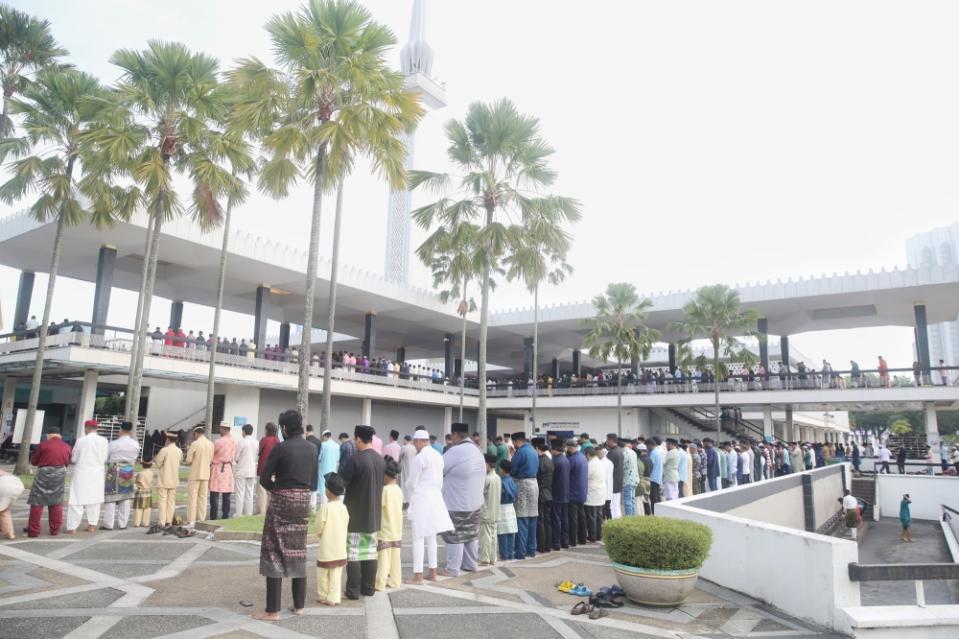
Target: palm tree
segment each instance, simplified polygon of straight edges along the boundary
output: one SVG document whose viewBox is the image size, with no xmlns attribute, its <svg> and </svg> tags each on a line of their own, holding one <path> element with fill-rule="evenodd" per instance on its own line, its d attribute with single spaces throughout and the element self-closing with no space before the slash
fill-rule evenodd
<svg viewBox="0 0 959 639">
<path fill-rule="evenodd" d="M 49 70 L 44 72 L 22 90 L 21 96 L 6 101 L 12 113 L 22 118 L 23 138 L 8 138 L 0 141 L 0 149 L 16 158 L 9 166 L 12 177 L 0 187 L 0 200 L 11 204 L 38 193 L 30 209 L 34 218 L 41 222 L 57 220 L 42 320 L 38 333 L 38 341 L 24 433 L 16 468 L 18 474 L 29 471 L 29 451 L 40 390 L 46 341 L 65 228 L 89 221 L 100 228 L 110 225 L 116 217 L 127 218 L 137 198 L 135 190 L 127 191 L 109 184 L 110 175 L 97 169 L 82 138 L 92 115 L 91 101 L 108 93 L 93 76 L 82 72 Z"/>
<path fill-rule="evenodd" d="M 670 324 L 670 329 L 688 337 L 681 343 L 694 339 L 708 339 L 712 347 L 712 370 L 715 377 L 714 384 L 714 418 L 716 422 L 717 440 L 722 439 L 719 393 L 720 382 L 724 377 L 725 367 L 720 360 L 721 354 L 732 361 L 750 358 L 749 350 L 737 337 L 754 335 L 757 315 L 753 310 L 742 310 L 738 292 L 724 285 L 720 284 L 699 288 L 693 298 L 683 306 L 684 319 Z"/>
<path fill-rule="evenodd" d="M 486 358 L 491 274 L 514 249 L 508 227 L 517 219 L 550 218 L 557 221 L 574 221 L 578 216 L 578 203 L 571 198 L 541 195 L 540 190 L 554 183 L 556 175 L 549 167 L 548 159 L 554 151 L 539 134 L 539 123 L 536 118 L 519 113 L 511 101 L 503 99 L 492 104 L 472 103 L 463 121 L 452 120 L 446 126 L 449 159 L 463 173 L 457 181 L 445 173 L 417 171 L 411 173 L 411 188 L 427 187 L 443 194 L 440 199 L 413 212 L 414 219 L 425 230 L 435 225 L 451 227 L 456 220 L 472 221 L 479 226 L 477 255 L 481 263 L 480 345 L 478 362 L 479 402 L 477 428 L 481 433 L 486 431 Z"/>
<path fill-rule="evenodd" d="M 13 134 L 14 126 L 9 116 L 8 103 L 16 93 L 24 90 L 32 81 L 30 75 L 55 64 L 58 58 L 68 54 L 67 50 L 59 46 L 50 31 L 50 22 L 36 18 L 4 4 L 0 4 L 0 83 L 3 89 L 4 101 L 0 122 L 0 136 L 9 136 Z"/>
<path fill-rule="evenodd" d="M 396 40 L 388 28 L 374 21 L 366 9 L 352 0 L 311 0 L 298 11 L 276 15 L 266 25 L 280 69 L 272 69 L 256 58 L 245 58 L 229 75 L 244 95 L 233 114 L 244 129 L 264 132 L 259 142 L 268 156 L 261 166 L 258 187 L 274 197 L 285 197 L 300 178 L 313 183 L 313 197 L 305 289 L 304 317 L 299 361 L 298 408 L 305 417 L 308 413 L 310 351 L 323 193 L 336 187 L 350 172 L 359 153 L 370 155 L 374 168 L 388 179 L 394 189 L 406 188 L 405 156 L 407 151 L 399 136 L 412 131 L 424 113 L 417 94 L 406 88 L 403 75 L 389 68 L 385 56 Z M 326 356 L 328 378 L 331 356 Z M 325 398 L 330 385 L 324 384 Z"/>
<path fill-rule="evenodd" d="M 648 357 L 653 344 L 660 336 L 660 332 L 645 325 L 648 311 L 652 304 L 648 298 L 640 298 L 634 286 L 627 283 L 610 283 L 604 294 L 596 296 L 593 301 L 595 316 L 584 321 L 588 332 L 583 340 L 590 356 L 608 362 L 612 357 L 618 363 L 617 378 L 617 404 L 618 432 L 622 434 L 622 376 L 621 372 L 623 361 L 627 362 Z"/>
<path fill-rule="evenodd" d="M 446 304 L 451 300 L 457 300 L 457 311 L 462 321 L 460 346 L 461 364 L 460 376 L 459 421 L 463 421 L 465 386 L 465 374 L 464 370 L 466 357 L 467 317 L 468 313 L 476 310 L 475 300 L 468 296 L 468 284 L 480 274 L 483 266 L 477 258 L 479 254 L 477 242 L 480 229 L 473 223 L 461 221 L 454 226 L 448 228 L 444 226 L 437 228 L 421 245 L 417 250 L 417 254 L 423 263 L 431 269 L 434 288 L 442 288 L 439 295 L 441 302 Z M 495 288 L 495 284 L 491 279 L 491 286 Z"/>
<path fill-rule="evenodd" d="M 515 225 L 510 231 L 516 235 L 512 243 L 517 248 L 505 261 L 508 266 L 507 276 L 510 280 L 517 279 L 521 280 L 534 297 L 533 349 L 532 353 L 534 388 L 531 406 L 532 432 L 536 429 L 536 408 L 538 389 L 538 297 L 540 285 L 545 281 L 553 285 L 560 284 L 573 269 L 565 260 L 571 241 L 569 236 L 555 220 L 544 220 L 536 217 L 529 226 Z"/>
<path fill-rule="evenodd" d="M 242 204 L 248 193 L 245 185 L 237 174 L 242 172 L 250 176 L 254 165 L 248 146 L 241 134 L 235 131 L 213 134 L 210 139 L 209 150 L 211 154 L 210 162 L 230 161 L 232 170 L 231 175 L 232 181 L 227 194 L 227 203 L 223 220 L 221 249 L 217 289 L 217 299 L 214 311 L 214 320 L 210 339 L 215 345 L 218 339 L 226 272 L 232 211 L 235 206 Z M 209 361 L 205 421 L 206 436 L 211 436 L 212 430 L 215 390 L 216 349 L 209 349 Z"/>
<path fill-rule="evenodd" d="M 220 201 L 234 183 L 231 172 L 214 161 L 207 148 L 213 134 L 211 127 L 225 116 L 224 92 L 217 79 L 218 62 L 210 56 L 192 51 L 181 43 L 150 41 L 144 51 L 122 49 L 115 52 L 109 61 L 122 69 L 122 77 L 116 89 L 116 98 L 106 108 L 113 109 L 110 117 L 90 135 L 104 162 L 127 174 L 141 189 L 150 218 L 138 306 L 125 415 L 130 422 L 137 419 L 150 311 L 158 260 L 162 224 L 184 211 L 174 182 L 177 175 L 184 177 L 192 187 L 192 198 L 188 211 L 203 229 L 213 228 L 222 220 L 223 210 Z"/>
</svg>

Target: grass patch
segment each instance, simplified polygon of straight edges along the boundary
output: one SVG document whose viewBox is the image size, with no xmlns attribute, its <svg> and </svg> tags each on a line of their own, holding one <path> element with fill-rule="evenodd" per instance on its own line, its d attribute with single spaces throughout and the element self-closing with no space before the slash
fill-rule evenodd
<svg viewBox="0 0 959 639">
<path fill-rule="evenodd" d="M 220 525 L 222 530 L 232 532 L 252 532 L 257 533 L 262 532 L 264 519 L 264 515 L 252 515 L 250 516 L 235 517 L 225 520 L 217 520 L 209 523 Z M 311 536 L 315 535 L 315 514 L 310 514 L 309 521 L 308 534 Z"/>
</svg>

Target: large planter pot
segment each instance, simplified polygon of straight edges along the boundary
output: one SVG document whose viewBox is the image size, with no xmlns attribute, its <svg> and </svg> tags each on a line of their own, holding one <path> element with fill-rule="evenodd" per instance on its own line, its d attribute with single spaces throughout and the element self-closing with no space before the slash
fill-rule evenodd
<svg viewBox="0 0 959 639">
<path fill-rule="evenodd" d="M 634 567 L 613 562 L 613 566 L 618 581 L 630 601 L 646 606 L 675 606 L 681 604 L 694 589 L 700 572 L 699 568 L 684 570 L 658 570 Z"/>
</svg>

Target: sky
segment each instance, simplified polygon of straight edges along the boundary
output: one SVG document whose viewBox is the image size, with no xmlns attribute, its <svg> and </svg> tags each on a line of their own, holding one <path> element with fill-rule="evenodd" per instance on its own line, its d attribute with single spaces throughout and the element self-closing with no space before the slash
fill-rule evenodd
<svg viewBox="0 0 959 639">
<path fill-rule="evenodd" d="M 542 134 L 556 149 L 552 164 L 559 174 L 553 192 L 581 200 L 584 220 L 571 229 L 575 241 L 569 260 L 576 270 L 564 285 L 540 292 L 543 304 L 588 300 L 612 281 L 630 281 L 643 293 L 682 290 L 719 282 L 733 284 L 906 265 L 905 240 L 915 233 L 956 222 L 959 202 L 959 85 L 954 81 L 959 48 L 955 34 L 959 2 L 818 1 L 560 2 L 541 0 L 428 1 L 426 35 L 435 52 L 434 75 L 446 85 L 448 106 L 425 117 L 416 136 L 415 168 L 448 170 L 443 123 L 463 116 L 469 103 L 507 97 L 541 121 Z M 118 48 L 143 48 L 149 39 L 177 40 L 219 58 L 225 70 L 243 55 L 272 59 L 264 25 L 272 14 L 299 8 L 299 0 L 246 1 L 14 0 L 9 3 L 48 20 L 75 65 L 111 84 L 119 75 L 107 58 Z M 342 253 L 345 262 L 382 273 L 388 187 L 361 165 L 347 183 Z M 851 358 L 872 365 L 879 345 L 891 366 L 909 366 L 912 359 L 912 329 L 890 328 L 812 333 L 791 337 L 793 348 L 840 366 Z M 282 202 L 255 195 L 235 214 L 235 227 L 302 247 L 309 225 L 311 189 L 304 185 Z M 92 302 L 92 284 L 58 285 L 52 317 L 88 318 Z M 403 42 L 408 34 L 412 0 L 369 0 L 363 4 Z M 6 322 L 13 315 L 18 271 L 0 266 L 0 298 Z M 115 291 L 111 306 L 110 323 L 132 324 L 136 295 Z M 519 286 L 502 286 L 493 297 L 494 309 L 529 306 L 529 295 Z M 227 313 L 223 333 L 251 334 L 252 317 Z M 208 330 L 213 310 L 187 306 L 184 324 Z M 429 287 L 428 271 L 413 259 L 411 283 Z M 154 302 L 151 323 L 167 325 L 168 302 Z M 325 216 L 320 251 L 330 254 L 332 215 Z M 32 311 L 40 315 L 46 278 L 38 275 Z M 429 195 L 414 194 L 414 206 L 427 203 Z M 0 216 L 22 208 L 3 205 Z M 413 247 L 425 236 L 416 229 Z M 398 68 L 398 49 L 390 57 Z"/>
</svg>

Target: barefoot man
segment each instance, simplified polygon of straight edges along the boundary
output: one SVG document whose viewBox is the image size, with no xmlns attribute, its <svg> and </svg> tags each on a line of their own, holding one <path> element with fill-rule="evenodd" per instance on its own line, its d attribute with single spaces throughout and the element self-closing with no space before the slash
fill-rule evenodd
<svg viewBox="0 0 959 639">
<path fill-rule="evenodd" d="M 453 530 L 454 526 L 447 512 L 442 495 L 444 462 L 443 456 L 430 445 L 430 435 L 424 428 L 415 432 L 412 440 L 417 452 L 410 465 L 410 473 L 406 485 L 409 496 L 409 516 L 411 523 L 413 542 L 413 579 L 407 583 L 423 584 L 423 568 L 424 552 L 427 552 L 429 572 L 427 578 L 434 581 L 437 579 L 437 534 Z"/>
</svg>

